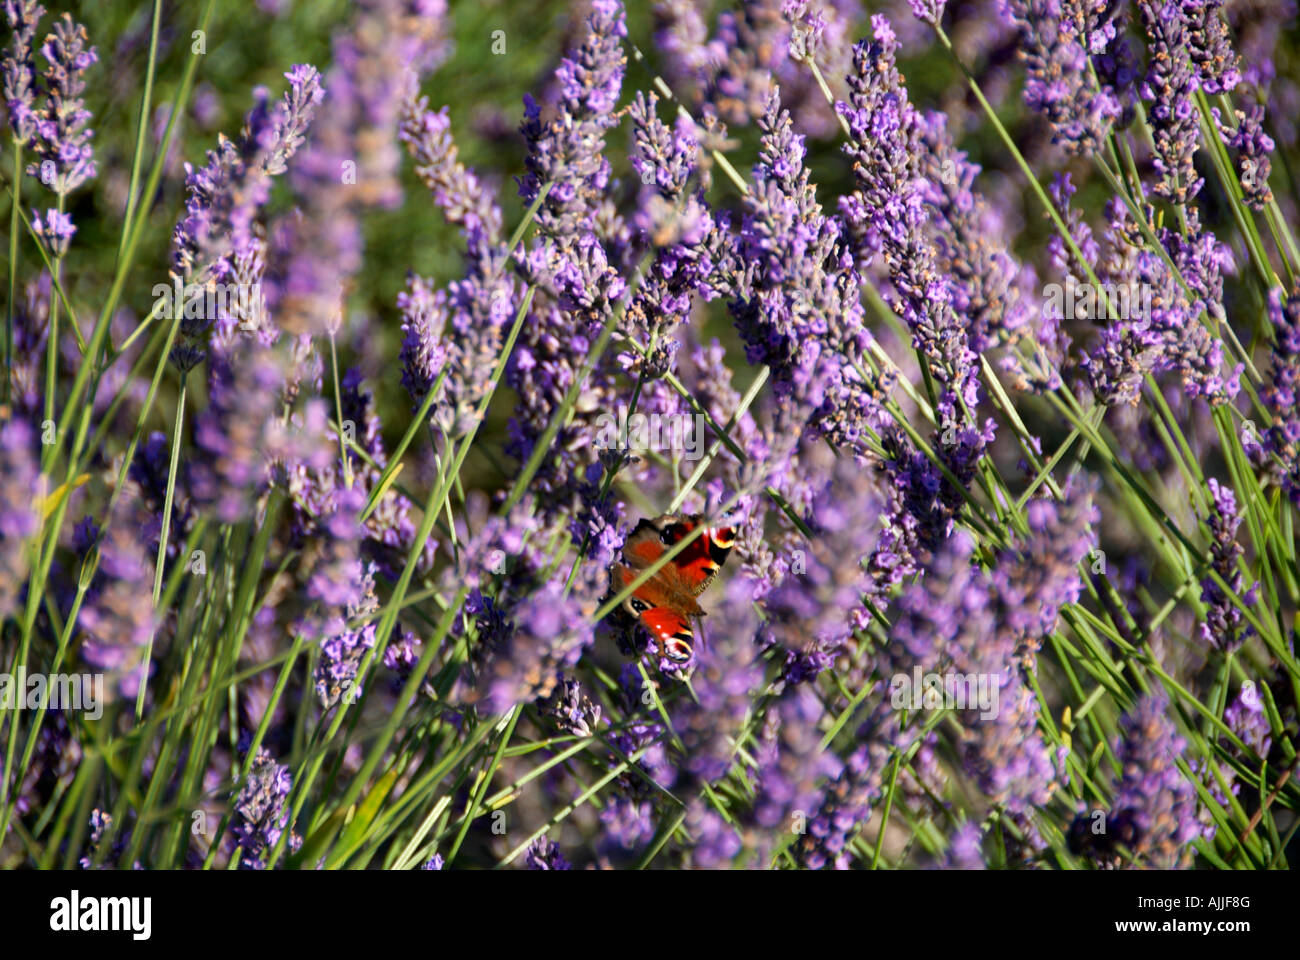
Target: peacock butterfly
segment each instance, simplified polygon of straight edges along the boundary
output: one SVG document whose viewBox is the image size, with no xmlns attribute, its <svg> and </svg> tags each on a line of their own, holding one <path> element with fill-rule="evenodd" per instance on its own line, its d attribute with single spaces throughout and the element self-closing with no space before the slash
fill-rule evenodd
<svg viewBox="0 0 1300 960">
<path fill-rule="evenodd" d="M 662 657 L 678 665 L 689 662 L 693 653 L 694 633 L 690 620 L 705 613 L 696 600 L 716 577 L 734 544 L 735 528 L 730 526 L 710 526 L 623 601 L 621 610 L 624 615 L 645 628 L 657 645 Z M 668 514 L 652 519 L 641 519 L 624 544 L 622 562 L 611 567 L 611 591 L 618 592 L 704 522 L 702 515 L 683 516 Z"/>
</svg>

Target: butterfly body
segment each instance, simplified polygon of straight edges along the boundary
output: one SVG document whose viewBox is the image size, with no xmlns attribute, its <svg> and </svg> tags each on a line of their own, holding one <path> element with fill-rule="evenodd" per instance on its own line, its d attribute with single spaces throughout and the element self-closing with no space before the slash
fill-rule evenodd
<svg viewBox="0 0 1300 960">
<path fill-rule="evenodd" d="M 656 643 L 662 657 L 676 664 L 688 663 L 693 655 L 694 634 L 690 618 L 703 616 L 704 612 L 696 599 L 711 583 L 724 563 L 734 543 L 734 528 L 729 526 L 708 526 L 700 515 L 682 516 L 671 514 L 652 519 L 642 519 L 626 540 L 622 561 L 611 568 L 611 589 L 619 592 L 700 526 L 706 527 L 686 547 L 665 563 L 623 602 L 621 609 L 624 614 L 644 627 Z"/>
</svg>

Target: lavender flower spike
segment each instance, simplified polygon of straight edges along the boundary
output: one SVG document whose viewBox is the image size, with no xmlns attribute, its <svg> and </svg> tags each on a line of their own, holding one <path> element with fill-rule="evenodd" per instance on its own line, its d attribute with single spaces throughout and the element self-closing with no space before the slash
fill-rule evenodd
<svg viewBox="0 0 1300 960">
<path fill-rule="evenodd" d="M 290 177 L 303 216 L 292 227 L 277 320 L 291 334 L 335 332 L 341 323 L 343 290 L 361 265 L 363 240 L 357 214 L 368 208 L 392 208 L 399 204 L 402 193 L 397 174 L 401 156 L 395 141 L 409 71 L 426 69 L 437 57 L 441 16 L 446 12 L 443 0 L 367 0 L 357 4 L 353 29 L 336 33 L 333 43 L 334 63 L 324 78 L 326 110 L 321 113 Z"/>
<path fill-rule="evenodd" d="M 610 180 L 610 163 L 602 154 L 604 131 L 618 123 L 614 115 L 626 66 L 620 40 L 627 35 L 624 8 L 619 0 L 593 0 L 588 35 L 582 46 L 562 62 L 557 75 L 560 91 L 559 116 L 548 124 L 542 122 L 540 105 L 530 96 L 525 96 L 525 118 L 521 130 L 530 147 L 526 174 L 520 182 L 520 195 L 525 205 L 533 202 L 546 182 L 554 184 L 535 219 L 546 233 L 573 234 L 595 213 Z"/>
<path fill-rule="evenodd" d="M 282 101 L 271 107 L 264 87 L 255 91 L 255 105 L 245 118 L 245 124 L 237 143 L 219 136 L 217 151 L 208 151 L 206 165 L 198 170 L 186 163 L 187 215 L 177 224 L 173 238 L 173 268 L 183 277 L 201 282 L 209 278 L 221 280 L 233 270 L 233 258 L 250 256 L 255 240 L 252 229 L 257 210 L 269 199 L 271 177 L 284 171 L 300 144 L 323 94 L 316 69 L 308 65 L 297 65 L 285 75 L 291 84 Z"/>
<path fill-rule="evenodd" d="M 1226 143 L 1236 151 L 1239 175 L 1246 204 L 1255 210 L 1262 211 L 1273 202 L 1274 197 L 1268 183 L 1272 167 L 1271 155 L 1275 149 L 1275 142 L 1264 130 L 1265 108 L 1260 104 L 1253 104 L 1245 110 L 1236 110 L 1237 128 L 1232 132 L 1219 123 L 1220 131 Z M 1215 114 L 1217 121 L 1219 117 L 1216 109 Z"/>
<path fill-rule="evenodd" d="M 134 698 L 148 676 L 149 664 L 144 661 L 144 654 L 158 626 L 152 599 L 154 560 L 143 541 L 142 532 L 146 518 L 138 501 L 125 497 L 120 502 L 102 539 L 87 519 L 75 539 L 83 557 L 98 542 L 99 568 L 79 615 L 79 625 L 85 633 L 80 654 L 86 663 L 109 676 L 117 692 L 127 699 Z"/>
<path fill-rule="evenodd" d="M 1173 869 L 1186 866 L 1191 854 L 1188 844 L 1201 832 L 1196 816 L 1196 792 L 1191 782 L 1185 778 L 1175 762 L 1185 746 L 1166 714 L 1169 704 L 1162 693 L 1143 696 L 1131 712 L 1121 718 L 1122 738 L 1117 750 L 1123 769 L 1122 780 L 1108 819 L 1107 837 L 1123 845 L 1136 859 L 1136 865 L 1157 869 Z M 1135 865 L 1125 859 L 1125 865 Z"/>
<path fill-rule="evenodd" d="M 1077 5 L 1064 0 L 1002 0 L 1001 11 L 1004 18 L 1020 29 L 1019 55 L 1026 64 L 1025 103 L 1045 117 L 1052 129 L 1054 141 L 1068 152 L 1087 157 L 1098 150 L 1121 111 L 1119 100 L 1111 88 L 1100 85 L 1089 69 L 1087 39 L 1067 8 Z"/>
<path fill-rule="evenodd" d="M 1287 295 L 1279 288 L 1275 288 L 1269 295 L 1268 312 L 1275 336 L 1270 375 L 1261 393 L 1264 404 L 1274 421 L 1261 438 L 1250 423 L 1242 435 L 1243 445 L 1252 456 L 1280 486 L 1294 505 L 1300 505 L 1300 288 Z"/>
<path fill-rule="evenodd" d="M 67 253 L 72 236 L 77 230 L 70 216 L 50 207 L 43 214 L 38 211 L 33 211 L 31 222 L 33 230 L 46 246 L 53 257 L 62 257 Z"/>
<path fill-rule="evenodd" d="M 908 0 L 914 15 L 921 21 L 929 24 L 938 25 L 942 18 L 948 0 Z"/>
<path fill-rule="evenodd" d="M 545 837 L 541 837 L 532 844 L 525 853 L 525 860 L 528 870 L 567 870 L 572 869 L 567 860 L 563 857 L 557 844 Z"/>
<path fill-rule="evenodd" d="M 428 187 L 447 220 L 458 226 L 466 242 L 466 276 L 449 284 L 445 294 L 414 274 L 408 280 L 408 290 L 398 295 L 398 306 L 403 311 L 402 378 L 417 407 L 445 365 L 449 364 L 443 387 L 444 397 L 432 414 L 450 436 L 457 437 L 474 427 L 478 404 L 488 390 L 490 377 L 515 303 L 514 280 L 506 265 L 509 252 L 501 238 L 502 220 L 501 208 L 486 185 L 458 160 L 447 109 L 432 113 L 425 97 L 415 98 L 414 77 L 403 105 L 399 136 L 416 162 L 415 171 Z"/>
<path fill-rule="evenodd" d="M 1225 0 L 1181 0 L 1181 12 L 1187 26 L 1187 44 L 1202 89 L 1208 94 L 1230 93 L 1242 80 L 1241 63 L 1230 42 L 1227 25 L 1222 16 Z"/>
<path fill-rule="evenodd" d="M 34 452 L 36 437 L 25 421 L 14 419 L 0 425 L 0 621 L 12 614 L 17 607 L 28 568 L 26 540 L 34 535 L 40 527 L 40 519 L 36 506 L 40 499 L 38 463 Z"/>
<path fill-rule="evenodd" d="M 234 803 L 231 834 L 241 849 L 240 867 L 246 869 L 265 869 L 267 859 L 289 824 L 288 798 L 292 784 L 288 766 L 276 763 L 268 751 L 262 747 L 248 765 L 245 782 Z M 291 852 L 301 848 L 302 838 L 292 831 L 286 845 Z"/>
<path fill-rule="evenodd" d="M 1213 569 L 1235 594 L 1242 594 L 1243 577 L 1238 565 L 1238 558 L 1244 550 L 1236 540 L 1236 532 L 1242 519 L 1231 487 L 1222 485 L 1214 478 L 1210 478 L 1208 484 L 1213 504 L 1209 525 L 1212 536 L 1210 556 Z M 1243 625 L 1244 615 L 1215 579 L 1208 575 L 1201 580 L 1202 599 L 1207 608 L 1206 619 L 1200 626 L 1202 638 L 1215 648 L 1230 651 L 1238 649 L 1253 630 L 1247 625 Z M 1253 602 L 1255 586 L 1243 598 L 1248 602 Z"/>
<path fill-rule="evenodd" d="M 1197 177 L 1193 161 L 1199 138 L 1197 110 L 1192 101 L 1195 85 L 1181 14 L 1173 0 L 1157 7 L 1155 0 L 1146 0 L 1140 5 L 1148 40 L 1151 64 L 1141 92 L 1150 103 L 1149 114 L 1155 142 L 1155 167 L 1161 178 L 1154 191 L 1179 206 L 1187 206 L 1199 193 L 1204 181 Z"/>
<path fill-rule="evenodd" d="M 35 107 L 38 86 L 33 54 L 33 44 L 38 23 L 45 13 L 45 8 L 34 0 L 6 0 L 4 7 L 11 33 L 10 45 L 5 53 L 0 70 L 3 76 L 5 105 L 9 124 L 17 143 L 26 144 L 35 133 L 37 120 Z"/>
<path fill-rule="evenodd" d="M 28 174 L 37 177 L 58 196 L 66 196 L 97 173 L 90 140 L 94 132 L 86 126 L 92 116 L 85 108 L 81 96 L 85 88 L 84 72 L 98 60 L 94 47 L 87 47 L 86 29 L 65 13 L 42 45 L 41 52 L 48 64 L 44 76 L 47 98 L 43 107 L 37 110 L 32 144 L 36 158 L 27 168 Z"/>
</svg>

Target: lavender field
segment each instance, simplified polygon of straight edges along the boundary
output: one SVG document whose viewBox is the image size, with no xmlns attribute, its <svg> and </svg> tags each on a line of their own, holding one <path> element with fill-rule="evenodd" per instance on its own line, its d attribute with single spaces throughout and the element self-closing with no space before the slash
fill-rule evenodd
<svg viewBox="0 0 1300 960">
<path fill-rule="evenodd" d="M 4 374 L 0 392 L 0 869 L 1287 869 L 1300 859 L 1300 663 L 1296 658 L 1300 495 L 1300 41 L 1295 0 L 661 0 L 652 3 L 420 0 L 3 3 Z"/>
</svg>

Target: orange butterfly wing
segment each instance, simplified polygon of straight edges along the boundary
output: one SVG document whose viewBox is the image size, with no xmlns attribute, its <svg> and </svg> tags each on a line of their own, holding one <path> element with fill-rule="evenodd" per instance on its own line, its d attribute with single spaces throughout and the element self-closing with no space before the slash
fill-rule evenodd
<svg viewBox="0 0 1300 960">
<path fill-rule="evenodd" d="M 700 534 L 660 570 L 672 569 L 671 577 L 682 585 L 683 591 L 694 597 L 700 595 L 710 584 L 726 561 L 734 543 L 734 528 L 725 526 L 709 528 Z M 697 515 L 686 517 L 668 515 L 652 520 L 641 520 L 625 544 L 624 557 L 637 570 L 651 565 L 667 550 L 689 535 L 701 524 L 702 518 Z"/>
<path fill-rule="evenodd" d="M 707 529 L 681 551 L 672 562 L 681 577 L 686 583 L 692 596 L 699 596 L 711 583 L 725 562 L 734 543 L 734 529 L 729 527 L 715 527 Z M 662 537 L 670 548 L 694 531 L 702 523 L 702 518 L 697 515 L 676 520 L 668 520 L 662 532 Z"/>
<path fill-rule="evenodd" d="M 694 639 L 692 628 L 687 617 L 668 607 L 655 606 L 641 613 L 639 619 L 658 644 L 661 654 L 667 659 L 676 663 L 685 663 L 691 659 Z"/>
<path fill-rule="evenodd" d="M 635 616 L 656 641 L 663 656 L 672 662 L 683 663 L 690 661 L 694 637 L 688 617 L 704 615 L 695 599 L 712 582 L 734 543 L 734 530 L 728 526 L 707 529 L 637 589 L 626 602 L 627 612 Z M 614 569 L 618 582 L 625 587 L 643 570 L 652 565 L 670 548 L 697 528 L 701 521 L 700 516 L 682 517 L 668 515 L 652 520 L 641 519 L 624 546 L 625 565 L 616 565 Z"/>
</svg>

